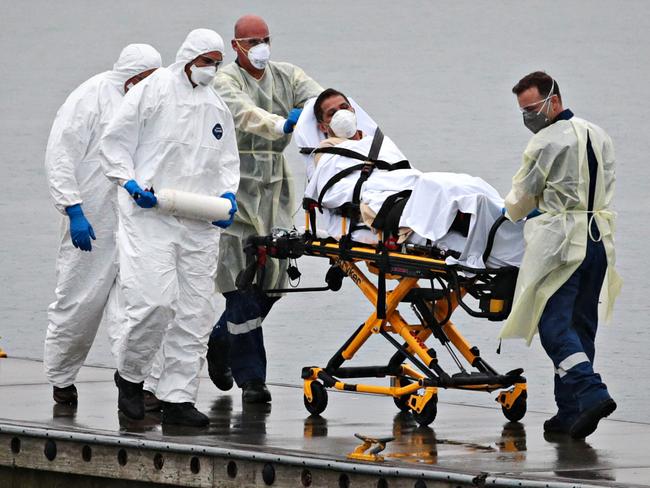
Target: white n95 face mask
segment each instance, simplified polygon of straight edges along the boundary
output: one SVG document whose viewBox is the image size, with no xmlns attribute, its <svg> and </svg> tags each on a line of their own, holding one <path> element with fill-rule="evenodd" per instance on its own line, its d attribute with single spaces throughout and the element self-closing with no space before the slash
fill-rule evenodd
<svg viewBox="0 0 650 488">
<path fill-rule="evenodd" d="M 357 122 L 355 113 L 346 109 L 341 109 L 336 112 L 330 121 L 329 126 L 333 133 L 338 137 L 349 139 L 355 135 L 357 131 Z"/>
<path fill-rule="evenodd" d="M 270 48 L 269 44 L 265 43 L 261 43 L 253 47 L 249 50 L 247 55 L 252 65 L 256 68 L 261 70 L 265 68 L 269 62 L 270 56 Z"/>
<path fill-rule="evenodd" d="M 216 74 L 217 70 L 215 66 L 208 66 L 200 67 L 193 64 L 190 68 L 191 76 L 193 82 L 198 85 L 206 86 L 212 81 Z"/>
</svg>

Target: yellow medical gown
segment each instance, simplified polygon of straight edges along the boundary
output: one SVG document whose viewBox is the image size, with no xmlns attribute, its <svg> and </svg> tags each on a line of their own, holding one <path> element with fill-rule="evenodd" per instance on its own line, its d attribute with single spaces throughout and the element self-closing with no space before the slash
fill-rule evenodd
<svg viewBox="0 0 650 488">
<path fill-rule="evenodd" d="M 544 213 L 527 221 L 524 230 L 526 249 L 518 277 L 512 311 L 500 333 L 501 338 L 521 337 L 526 339 L 529 345 L 536 333 L 539 320 L 548 300 L 568 279 L 585 258 L 587 239 L 595 237 L 588 233 L 590 219 L 595 219 L 606 251 L 608 267 L 601 294 L 601 301 L 607 321 L 611 316 L 614 301 L 620 291 L 621 281 L 615 267 L 614 232 L 615 215 L 611 208 L 615 184 L 614 151 L 611 139 L 601 128 L 582 119 L 573 116 L 570 120 L 560 120 L 543 129 L 532 138 L 524 152 L 522 166 L 513 178 L 512 188 L 505 201 L 508 217 L 515 221 L 524 217 L 536 207 Z M 589 181 L 587 142 L 588 136 L 598 161 L 593 209 L 593 213 L 588 213 Z"/>
<path fill-rule="evenodd" d="M 291 134 L 284 134 L 281 129 L 285 119 L 291 109 L 302 106 L 310 98 L 317 96 L 322 90 L 321 86 L 308 76 L 297 66 L 282 62 L 269 62 L 262 78 L 258 81 L 234 62 L 219 70 L 214 82 L 214 87 L 231 111 L 235 122 L 240 160 L 240 183 L 237 195 L 238 209 L 233 225 L 223 231 L 220 241 L 220 252 L 217 276 L 217 288 L 222 293 L 235 290 L 235 278 L 245 265 L 242 241 L 252 234 L 268 235 L 273 227 L 291 228 L 294 209 L 294 191 L 292 174 L 283 153 L 291 138 Z M 267 260 L 263 288 L 284 287 L 286 282 L 286 260 Z"/>
</svg>

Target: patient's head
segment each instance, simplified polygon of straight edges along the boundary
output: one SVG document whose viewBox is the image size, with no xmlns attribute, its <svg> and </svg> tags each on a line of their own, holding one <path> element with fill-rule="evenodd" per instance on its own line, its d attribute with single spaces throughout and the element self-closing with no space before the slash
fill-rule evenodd
<svg viewBox="0 0 650 488">
<path fill-rule="evenodd" d="M 347 97 L 342 93 L 332 88 L 328 88 L 321 93 L 317 98 L 314 104 L 314 114 L 318 123 L 319 130 L 331 137 L 338 137 L 352 139 L 358 139 L 361 137 L 356 125 L 356 118 L 354 114 L 354 109 L 351 105 Z M 342 111 L 339 115 L 335 115 L 340 111 Z"/>
</svg>

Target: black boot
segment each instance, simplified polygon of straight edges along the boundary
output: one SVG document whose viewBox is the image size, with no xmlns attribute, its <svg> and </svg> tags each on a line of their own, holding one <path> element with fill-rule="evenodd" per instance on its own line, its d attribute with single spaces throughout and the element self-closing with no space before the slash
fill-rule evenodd
<svg viewBox="0 0 650 488">
<path fill-rule="evenodd" d="M 208 349 L 206 357 L 209 376 L 216 387 L 223 391 L 229 391 L 233 386 L 233 378 L 229 362 L 229 350 L 230 348 L 228 335 L 224 333 L 221 337 L 217 338 L 210 337 L 208 344 Z"/>
<path fill-rule="evenodd" d="M 54 386 L 53 389 L 53 398 L 55 402 L 59 404 L 70 405 L 77 405 L 78 399 L 78 395 L 77 390 L 74 384 L 73 384 L 63 388 L 61 388 Z"/>
<path fill-rule="evenodd" d="M 242 388 L 242 402 L 252 404 L 259 403 L 267 403 L 271 402 L 271 395 L 263 380 L 259 379 L 260 380 L 251 380 L 245 383 Z"/>
<path fill-rule="evenodd" d="M 575 439 L 582 439 L 593 433 L 596 429 L 600 420 L 610 415 L 617 407 L 617 405 L 613 399 L 608 398 L 585 410 L 581 413 L 571 427 L 570 432 L 571 437 Z"/>
<path fill-rule="evenodd" d="M 193 403 L 188 402 L 180 403 L 162 402 L 162 424 L 180 425 L 194 427 L 203 427 L 209 425 L 210 422 L 208 417 L 196 409 Z"/>
<path fill-rule="evenodd" d="M 556 415 L 555 415 L 544 422 L 543 426 L 544 432 L 556 434 L 568 434 L 571 426 L 570 422 L 568 423 L 564 421 Z"/>
<path fill-rule="evenodd" d="M 118 388 L 118 409 L 127 417 L 134 420 L 140 420 L 144 418 L 145 412 L 143 393 L 143 382 L 137 383 L 133 383 L 122 378 L 116 370 L 114 377 L 115 383 Z"/>
</svg>

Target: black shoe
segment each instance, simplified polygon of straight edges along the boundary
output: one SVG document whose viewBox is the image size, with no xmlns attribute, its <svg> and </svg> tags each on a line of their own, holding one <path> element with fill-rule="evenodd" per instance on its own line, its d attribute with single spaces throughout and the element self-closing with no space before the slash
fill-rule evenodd
<svg viewBox="0 0 650 488">
<path fill-rule="evenodd" d="M 138 383 L 134 383 L 126 380 L 119 375 L 117 370 L 114 375 L 115 384 L 118 388 L 118 408 L 124 415 L 133 420 L 140 420 L 144 418 L 145 412 L 143 393 L 143 382 Z"/>
<path fill-rule="evenodd" d="M 267 403 L 271 402 L 271 395 L 263 380 L 251 380 L 243 385 L 242 390 L 242 402 L 252 404 L 259 403 Z"/>
<path fill-rule="evenodd" d="M 77 405 L 78 399 L 78 395 L 77 390 L 74 384 L 73 384 L 63 388 L 61 388 L 54 386 L 53 389 L 53 398 L 55 402 L 59 404 L 70 405 Z"/>
<path fill-rule="evenodd" d="M 544 422 L 543 426 L 544 432 L 556 434 L 568 434 L 572 423 L 561 420 L 558 416 L 559 415 L 555 415 Z"/>
<path fill-rule="evenodd" d="M 209 376 L 216 387 L 223 391 L 227 391 L 231 389 L 234 383 L 232 373 L 229 364 L 229 340 L 226 335 L 225 337 L 215 338 L 210 337 L 208 344 L 208 349 L 206 357 Z"/>
<path fill-rule="evenodd" d="M 194 427 L 203 427 L 209 425 L 210 421 L 206 415 L 197 410 L 193 404 L 189 402 L 179 403 L 162 402 L 162 424 L 180 425 Z"/>
<path fill-rule="evenodd" d="M 575 439 L 581 439 L 586 437 L 593 433 L 596 429 L 600 420 L 608 416 L 616 410 L 617 404 L 613 399 L 609 398 L 591 407 L 581 413 L 571 427 L 570 432 L 571 437 Z"/>
<path fill-rule="evenodd" d="M 143 390 L 143 394 L 144 406 L 145 412 L 160 412 L 162 408 L 162 403 L 155 395 L 155 394 L 147 390 Z"/>
</svg>

